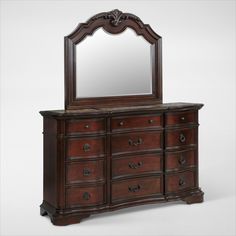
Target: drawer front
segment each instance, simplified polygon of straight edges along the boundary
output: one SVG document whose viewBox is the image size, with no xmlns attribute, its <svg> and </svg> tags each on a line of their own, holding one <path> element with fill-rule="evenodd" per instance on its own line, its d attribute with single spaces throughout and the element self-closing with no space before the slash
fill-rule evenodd
<svg viewBox="0 0 236 236">
<path fill-rule="evenodd" d="M 68 139 L 67 142 L 67 146 L 66 150 L 67 156 L 68 159 L 72 159 L 92 157 L 103 157 L 105 152 L 105 139 L 104 137 L 100 137 L 98 138 L 90 138 L 72 139 Z"/>
<path fill-rule="evenodd" d="M 149 116 L 139 116 L 125 117 L 121 117 L 113 118 L 111 123 L 112 127 L 112 130 L 127 129 L 144 128 L 148 128 L 161 127 L 162 125 L 162 116 L 160 115 L 151 115 Z"/>
<path fill-rule="evenodd" d="M 118 135 L 114 135 L 113 134 L 111 144 L 112 142 L 112 154 L 116 154 L 127 153 L 143 151 L 152 150 L 158 150 L 162 149 L 162 131 L 156 131 L 154 132 L 139 132 L 126 134 Z"/>
<path fill-rule="evenodd" d="M 151 155 L 138 156 L 132 157 L 128 157 L 116 159 L 113 158 L 112 163 L 112 174 L 113 178 L 123 177 L 125 176 L 141 174 L 151 172 L 161 172 L 162 170 L 162 155 L 160 154 L 153 154 Z"/>
<path fill-rule="evenodd" d="M 149 196 L 162 193 L 162 178 L 160 177 L 149 177 L 147 178 L 139 178 L 130 180 L 113 182 L 112 187 L 112 202 L 121 201 L 129 199 L 134 199 L 138 197 L 142 197 Z"/>
<path fill-rule="evenodd" d="M 198 122 L 197 117 L 197 111 L 188 111 L 186 112 L 181 112 L 167 113 L 166 116 L 165 122 L 166 126 L 169 126 L 183 124 L 192 123 L 196 123 Z"/>
<path fill-rule="evenodd" d="M 67 207 L 80 206 L 90 206 L 94 205 L 103 204 L 104 202 L 104 187 L 102 184 L 101 186 L 87 187 L 72 187 L 67 189 L 66 192 L 66 203 Z"/>
<path fill-rule="evenodd" d="M 97 161 L 88 161 L 76 162 L 68 163 L 67 165 L 66 178 L 66 182 L 69 184 L 77 183 L 87 181 L 92 181 L 103 180 L 104 178 L 104 162 L 103 160 L 99 160 Z"/>
<path fill-rule="evenodd" d="M 170 130 L 166 131 L 166 148 L 189 145 L 193 144 L 197 144 L 197 128 L 190 128 L 186 129 Z"/>
<path fill-rule="evenodd" d="M 99 132 L 104 132 L 105 128 L 105 123 L 104 119 L 82 119 L 80 120 L 71 120 L 66 122 L 66 132 L 67 134 L 80 133 Z"/>
<path fill-rule="evenodd" d="M 196 152 L 195 150 L 188 150 L 190 151 L 174 152 L 170 153 L 167 152 L 165 156 L 166 159 L 165 160 L 166 169 L 167 171 L 176 170 L 182 169 L 195 166 Z"/>
<path fill-rule="evenodd" d="M 193 171 L 187 171 L 177 174 L 171 174 L 166 176 L 166 192 L 176 192 L 184 190 L 190 188 L 195 187 L 195 172 Z"/>
</svg>

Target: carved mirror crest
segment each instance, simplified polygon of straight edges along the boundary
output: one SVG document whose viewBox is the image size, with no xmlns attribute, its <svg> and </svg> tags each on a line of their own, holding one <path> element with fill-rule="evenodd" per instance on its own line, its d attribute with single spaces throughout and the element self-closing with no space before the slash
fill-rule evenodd
<svg viewBox="0 0 236 236">
<path fill-rule="evenodd" d="M 92 17 L 85 23 L 81 24 L 69 35 L 65 39 L 65 109 L 77 109 L 81 107 L 93 107 L 114 105 L 135 105 L 155 103 L 162 103 L 161 41 L 161 37 L 154 32 L 149 25 L 145 24 L 135 15 L 128 13 L 123 13 L 117 9 L 112 11 L 100 13 Z"/>
</svg>

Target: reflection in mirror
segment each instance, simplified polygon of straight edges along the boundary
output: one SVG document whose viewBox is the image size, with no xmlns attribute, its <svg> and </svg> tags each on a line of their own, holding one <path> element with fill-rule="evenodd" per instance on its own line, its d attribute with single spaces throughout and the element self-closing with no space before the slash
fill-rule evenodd
<svg viewBox="0 0 236 236">
<path fill-rule="evenodd" d="M 83 41 L 76 45 L 76 98 L 95 97 L 118 96 L 148 94 L 152 94 L 152 79 L 151 52 L 150 45 L 143 37 L 139 36 L 131 29 L 127 29 L 120 34 L 107 34 L 101 27 L 91 36 L 86 37 Z"/>
</svg>

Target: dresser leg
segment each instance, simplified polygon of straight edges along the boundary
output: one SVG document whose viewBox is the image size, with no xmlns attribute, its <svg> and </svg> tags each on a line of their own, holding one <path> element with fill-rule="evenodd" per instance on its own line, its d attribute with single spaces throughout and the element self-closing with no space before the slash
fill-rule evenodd
<svg viewBox="0 0 236 236">
<path fill-rule="evenodd" d="M 89 217 L 91 215 L 64 215 L 66 216 L 60 215 L 52 215 L 51 217 L 50 215 L 51 221 L 54 225 L 60 226 L 64 226 L 72 224 L 80 223 L 82 219 Z"/>
<path fill-rule="evenodd" d="M 184 197 L 181 199 L 184 201 L 188 204 L 200 203 L 204 201 L 204 196 L 203 198 L 204 193 L 200 190 L 197 192 L 192 194 L 192 195 Z"/>
<path fill-rule="evenodd" d="M 41 207 L 40 208 L 40 215 L 42 216 L 46 216 L 47 215 L 47 211 L 45 210 Z"/>
</svg>

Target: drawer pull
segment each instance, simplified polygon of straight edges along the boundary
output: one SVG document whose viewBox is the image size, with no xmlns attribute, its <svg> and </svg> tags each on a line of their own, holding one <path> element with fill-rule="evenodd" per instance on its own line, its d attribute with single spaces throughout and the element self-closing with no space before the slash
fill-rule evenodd
<svg viewBox="0 0 236 236">
<path fill-rule="evenodd" d="M 182 178 L 180 178 L 179 181 L 179 186 L 181 187 L 185 185 L 186 183 L 184 179 Z"/>
<path fill-rule="evenodd" d="M 91 148 L 89 144 L 87 143 L 83 145 L 83 150 L 86 152 L 90 151 Z"/>
<path fill-rule="evenodd" d="M 120 123 L 119 121 L 119 126 L 123 126 L 124 124 L 124 122 L 122 120 Z"/>
<path fill-rule="evenodd" d="M 83 127 L 87 129 L 89 128 L 89 125 L 87 124 Z"/>
<path fill-rule="evenodd" d="M 84 192 L 83 195 L 83 199 L 85 200 L 89 200 L 91 196 L 88 192 Z"/>
<path fill-rule="evenodd" d="M 155 122 L 153 121 L 155 120 L 151 119 L 148 121 L 150 125 L 151 124 Z"/>
<path fill-rule="evenodd" d="M 132 169 L 136 169 L 140 168 L 143 164 L 142 162 L 137 162 L 139 163 L 129 163 L 129 167 Z"/>
<path fill-rule="evenodd" d="M 138 192 L 141 188 L 141 186 L 139 185 L 135 185 L 137 186 L 129 186 L 128 188 L 129 192 L 134 192 L 132 193 Z"/>
<path fill-rule="evenodd" d="M 139 139 L 136 141 L 134 141 L 131 139 L 128 140 L 130 146 L 137 146 L 141 144 L 143 143 L 141 142 L 143 142 L 141 138 L 137 138 Z"/>
<path fill-rule="evenodd" d="M 178 161 L 180 165 L 184 165 L 186 162 L 186 160 L 183 155 L 181 155 Z"/>
<path fill-rule="evenodd" d="M 85 168 L 83 170 L 83 174 L 84 176 L 88 176 L 92 173 L 91 172 L 89 169 Z"/>
<path fill-rule="evenodd" d="M 184 134 L 182 133 L 180 133 L 179 139 L 181 143 L 184 143 L 186 140 L 186 138 Z"/>
<path fill-rule="evenodd" d="M 183 115 L 180 119 L 181 121 L 185 121 L 185 117 Z"/>
</svg>

